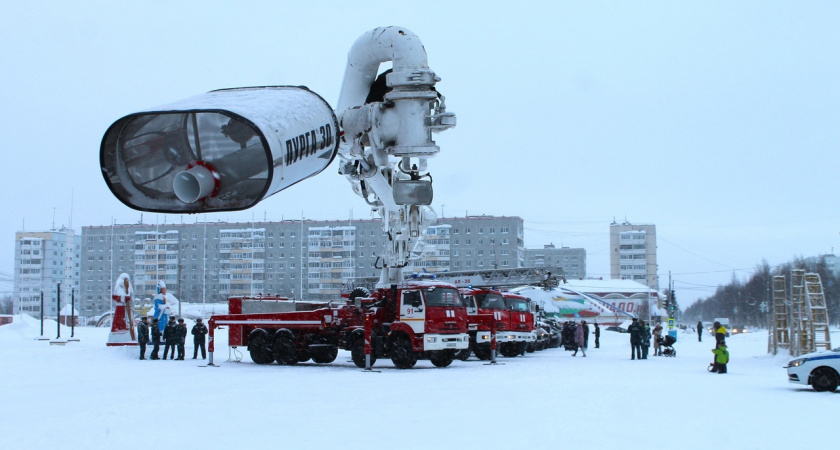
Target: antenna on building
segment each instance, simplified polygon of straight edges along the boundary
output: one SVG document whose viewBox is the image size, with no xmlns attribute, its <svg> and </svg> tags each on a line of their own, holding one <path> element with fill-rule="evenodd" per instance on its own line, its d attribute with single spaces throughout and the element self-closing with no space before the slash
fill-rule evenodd
<svg viewBox="0 0 840 450">
<path fill-rule="evenodd" d="M 53 211 L 52 226 L 51 230 L 55 230 L 55 215 L 56 207 L 53 207 Z"/>
<path fill-rule="evenodd" d="M 72 229 L 73 225 L 73 215 L 74 195 L 74 188 L 71 188 L 71 198 L 70 211 L 69 224 L 69 228 Z"/>
</svg>

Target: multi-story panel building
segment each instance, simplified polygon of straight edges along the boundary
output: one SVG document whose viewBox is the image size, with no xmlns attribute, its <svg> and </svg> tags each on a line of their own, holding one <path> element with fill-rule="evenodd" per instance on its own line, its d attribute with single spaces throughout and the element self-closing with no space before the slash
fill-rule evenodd
<svg viewBox="0 0 840 450">
<path fill-rule="evenodd" d="M 218 222 L 155 225 L 143 224 L 83 227 L 81 249 L 81 310 L 94 317 L 110 311 L 110 294 L 115 278 L 122 273 L 129 273 L 136 286 L 135 296 L 143 301 L 155 295 L 157 280 L 165 280 L 169 293 L 189 303 L 222 302 L 232 295 L 273 294 L 295 298 L 334 300 L 339 298 L 341 284 L 354 277 L 378 277 L 387 240 L 380 220 L 324 221 L 290 220 L 277 222 L 234 223 Z M 415 248 L 416 256 L 424 256 L 412 262 L 411 270 L 442 271 L 524 267 L 524 223 L 520 217 L 469 216 L 443 219 L 428 229 L 421 245 Z"/>
<path fill-rule="evenodd" d="M 634 225 L 627 222 L 620 224 L 613 222 L 610 226 L 610 273 L 612 279 L 629 279 L 644 284 L 653 289 L 658 290 L 656 242 L 656 234 L 655 225 Z"/>
<path fill-rule="evenodd" d="M 447 224 L 451 226 L 450 235 L 450 270 L 455 271 L 491 269 L 502 269 L 524 267 L 525 260 L 524 235 L 524 221 L 519 217 L 493 216 L 468 216 L 461 218 L 442 218 L 438 219 L 438 225 Z"/>
<path fill-rule="evenodd" d="M 44 296 L 44 316 L 55 318 L 63 306 L 71 303 L 72 297 L 78 298 L 80 286 L 80 254 L 81 240 L 74 230 L 66 228 L 44 232 L 16 232 L 15 237 L 14 281 L 13 309 L 15 313 L 25 313 L 35 316 L 41 315 L 41 292 Z M 57 304 L 60 286 L 61 306 Z"/>
<path fill-rule="evenodd" d="M 356 226 L 342 226 L 334 227 L 326 226 L 324 227 L 310 227 L 308 231 L 308 265 L 307 269 L 308 287 L 307 298 L 314 300 L 334 300 L 340 297 L 341 288 L 346 280 L 355 277 Z"/>
<path fill-rule="evenodd" d="M 562 268 L 564 277 L 568 280 L 586 278 L 586 250 L 582 248 L 574 248 L 566 247 L 556 248 L 553 244 L 549 244 L 540 249 L 525 249 L 525 267 L 558 267 Z"/>
<path fill-rule="evenodd" d="M 450 238 L 452 226 L 451 224 L 429 226 L 425 231 L 422 240 L 416 247 L 412 255 L 411 268 L 412 272 L 421 272 L 432 273 L 449 271 L 451 263 L 450 259 L 451 251 L 451 243 Z"/>
</svg>

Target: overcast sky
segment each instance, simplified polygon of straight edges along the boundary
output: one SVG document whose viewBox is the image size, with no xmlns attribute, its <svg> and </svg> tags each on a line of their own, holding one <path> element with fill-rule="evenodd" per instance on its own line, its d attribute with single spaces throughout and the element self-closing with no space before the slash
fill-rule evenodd
<svg viewBox="0 0 840 450">
<path fill-rule="evenodd" d="M 293 1 L 146 1 L 5 1 L 0 18 L 0 185 L 3 189 L 0 229 L 0 281 L 13 275 L 14 232 L 44 230 L 70 224 L 80 232 L 81 226 L 139 222 L 141 215 L 113 198 L 100 173 L 98 155 L 101 138 L 109 125 L 126 114 L 220 88 L 262 85 L 306 85 L 336 106 L 349 48 L 362 33 L 379 26 L 400 25 L 416 33 L 424 43 L 431 69 L 443 79 L 436 88 L 446 96 L 448 110 L 457 114 L 458 126 L 434 137 L 442 151 L 428 164 L 435 181 L 434 209 L 448 217 L 480 214 L 521 216 L 525 222 L 525 245 L 531 249 L 550 243 L 587 249 L 587 275 L 609 277 L 609 224 L 613 221 L 657 225 L 659 274 L 663 289 L 671 272 L 681 305 L 710 294 L 733 277 L 746 278 L 764 258 L 773 266 L 797 257 L 831 253 L 840 243 L 840 214 L 836 206 L 840 135 L 840 1 L 560 2 L 457 1 L 381 2 Z M 207 221 L 370 218 L 369 208 L 332 165 L 319 175 L 271 197 L 247 212 L 207 215 Z M 202 221 L 204 217 L 145 214 L 144 223 Z M 0 282 L 0 291 L 11 291 L 11 284 Z"/>
</svg>

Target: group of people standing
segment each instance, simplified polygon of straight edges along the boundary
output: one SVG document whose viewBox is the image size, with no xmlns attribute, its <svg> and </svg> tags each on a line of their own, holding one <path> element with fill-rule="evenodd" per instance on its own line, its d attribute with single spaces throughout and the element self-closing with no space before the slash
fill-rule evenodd
<svg viewBox="0 0 840 450">
<path fill-rule="evenodd" d="M 145 360 L 146 346 L 150 341 L 153 345 L 149 360 L 159 360 L 159 350 L 162 337 L 164 346 L 163 359 L 180 360 L 185 360 L 185 342 L 187 334 L 187 327 L 183 318 L 178 318 L 177 325 L 174 317 L 170 317 L 166 324 L 161 326 L 158 318 L 152 318 L 151 328 L 149 327 L 148 318 L 144 316 L 137 325 L 137 339 L 140 349 L 140 360 Z M 197 359 L 198 350 L 201 349 L 202 359 L 206 359 L 206 353 L 205 344 L 208 331 L 201 318 L 197 318 L 191 332 L 194 337 L 194 354 L 193 359 Z"/>
</svg>

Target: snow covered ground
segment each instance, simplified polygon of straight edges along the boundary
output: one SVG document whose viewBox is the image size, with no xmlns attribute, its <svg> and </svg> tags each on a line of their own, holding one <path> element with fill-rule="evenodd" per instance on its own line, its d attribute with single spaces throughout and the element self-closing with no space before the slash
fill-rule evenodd
<svg viewBox="0 0 840 450">
<path fill-rule="evenodd" d="M 413 370 L 397 370 L 386 360 L 376 361 L 377 374 L 358 370 L 344 351 L 332 365 L 305 363 L 295 366 L 255 366 L 243 350 L 241 363 L 230 362 L 225 330 L 217 334 L 216 368 L 201 367 L 202 361 L 138 361 L 136 348 L 106 348 L 107 328 L 77 328 L 74 334 L 82 340 L 61 346 L 38 340 L 40 323 L 27 317 L 15 316 L 15 323 L 0 327 L 0 440 L 6 449 L 275 448 L 458 448 L 462 449 L 653 448 L 705 449 L 712 448 L 761 449 L 835 447 L 838 394 L 819 393 L 787 382 L 784 356 L 766 356 L 767 332 L 733 336 L 728 340 L 732 359 L 726 376 L 705 371 L 712 358 L 710 335 L 699 344 L 695 334 L 680 334 L 676 358 L 652 357 L 644 361 L 631 361 L 628 335 L 603 331 L 600 349 L 590 348 L 585 359 L 558 348 L 515 358 L 501 358 L 495 367 L 473 359 L 440 370 L 421 360 Z M 45 322 L 45 336 L 55 338 L 56 323 Z M 70 328 L 62 328 L 62 338 L 70 337 Z M 840 333 L 832 333 L 835 345 L 840 344 Z M 187 342 L 187 358 L 192 357 L 192 343 Z"/>
</svg>

